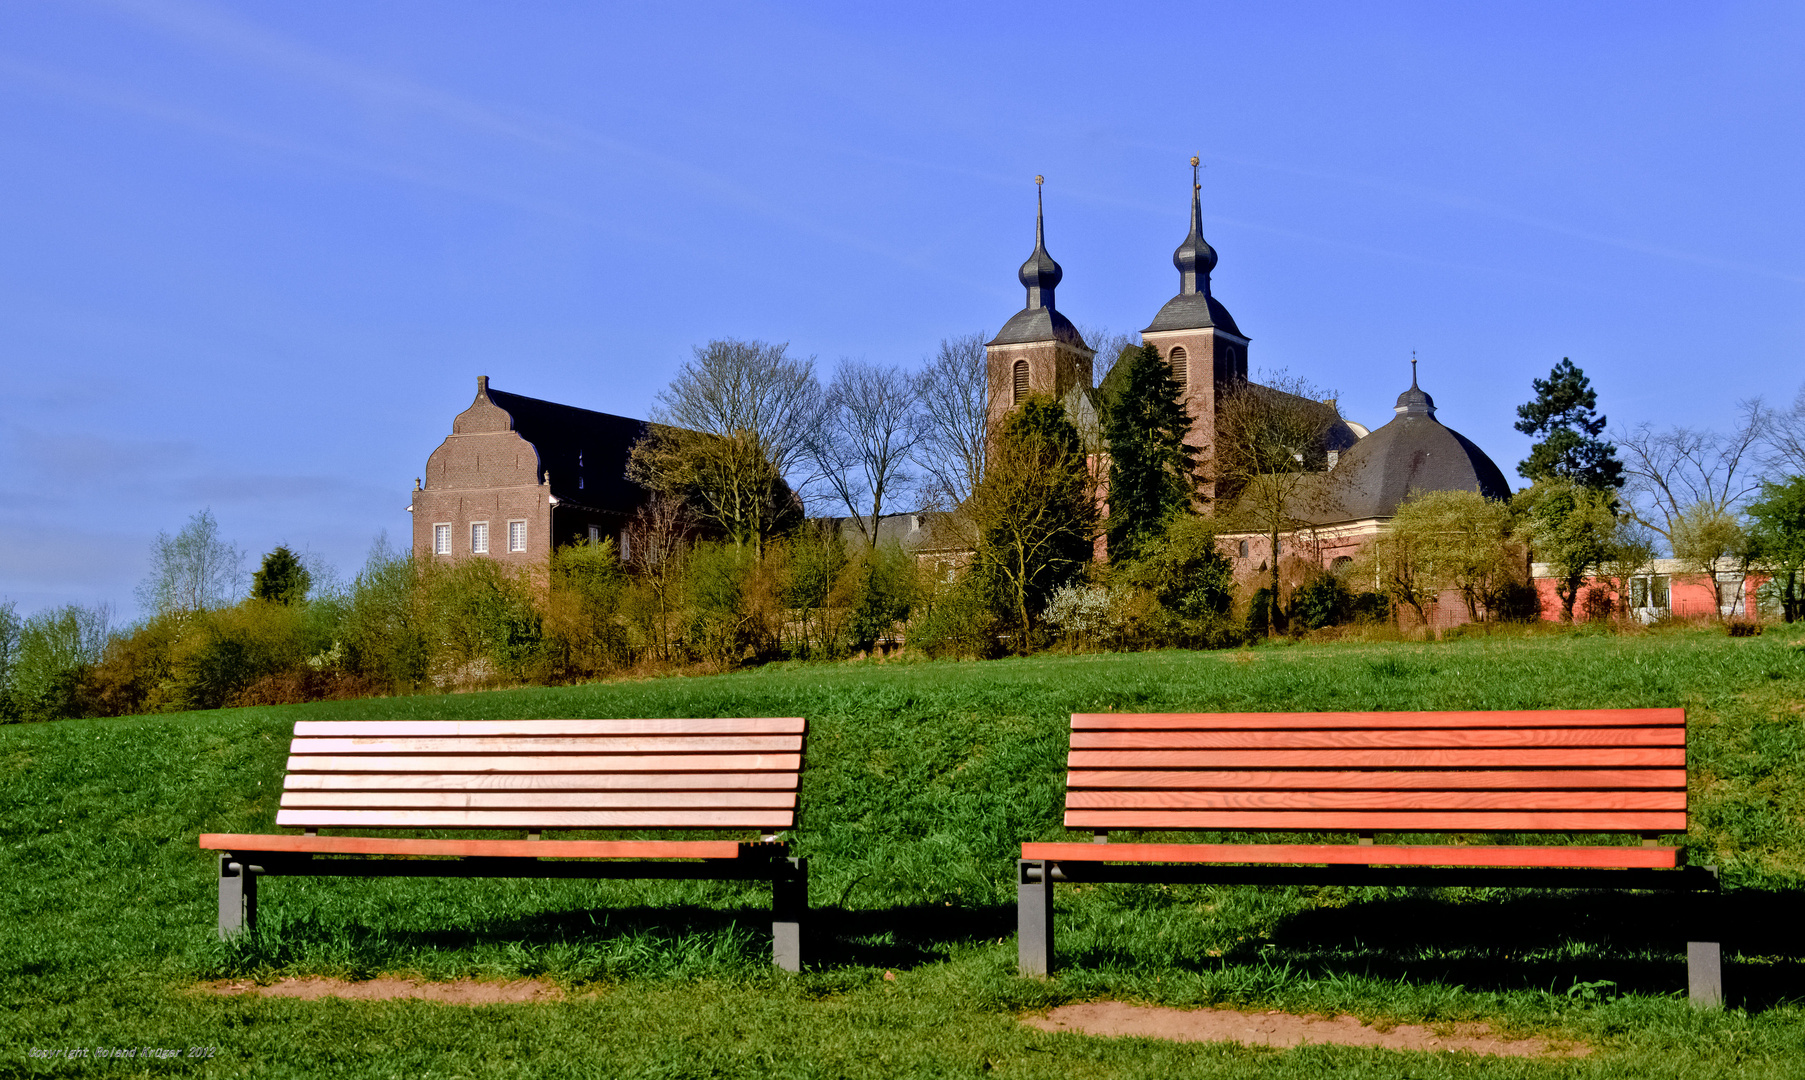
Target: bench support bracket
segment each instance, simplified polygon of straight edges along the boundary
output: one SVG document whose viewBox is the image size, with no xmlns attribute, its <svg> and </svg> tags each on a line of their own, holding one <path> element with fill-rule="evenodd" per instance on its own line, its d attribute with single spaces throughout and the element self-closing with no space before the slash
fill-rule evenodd
<svg viewBox="0 0 1805 1080">
<path fill-rule="evenodd" d="M 220 855 L 220 868 L 218 886 L 218 932 L 220 940 L 228 940 L 248 931 L 255 932 L 257 908 L 257 868 L 235 860 L 229 852 Z"/>
</svg>

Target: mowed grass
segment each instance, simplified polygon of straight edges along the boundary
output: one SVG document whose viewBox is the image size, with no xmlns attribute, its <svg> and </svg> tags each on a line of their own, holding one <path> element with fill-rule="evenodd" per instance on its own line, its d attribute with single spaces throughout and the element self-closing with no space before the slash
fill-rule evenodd
<svg viewBox="0 0 1805 1080">
<path fill-rule="evenodd" d="M 725 676 L 0 727 L 0 1071 L 24 1074 L 387 1076 L 489 1075 L 666 1077 L 1139 1076 L 1777 1076 L 1805 1074 L 1805 646 L 1796 631 L 1740 640 L 1698 630 L 1636 637 L 1576 636 L 931 663 L 783 665 Z M 1013 863 L 1023 839 L 1059 839 L 1068 713 L 1094 711 L 1558 708 L 1676 706 L 1690 710 L 1694 858 L 1723 868 L 1730 1010 L 1699 1014 L 1683 1001 L 1684 965 L 1670 898 L 1629 894 L 1117 886 L 1063 887 L 1057 892 L 1061 975 L 1044 982 L 1014 975 Z M 262 892 L 263 933 L 237 946 L 214 943 L 215 861 L 194 843 L 201 831 L 270 832 L 295 719 L 806 715 L 811 727 L 798 848 L 811 859 L 812 949 L 808 971 L 788 976 L 768 966 L 767 889 L 730 883 L 267 879 Z M 1310 1046 L 1284 1051 L 1039 1034 L 1017 1024 L 1021 1012 L 1095 997 L 1355 1015 L 1381 1022 L 1486 1020 L 1509 1032 L 1586 1041 L 1596 1053 L 1581 1060 L 1518 1060 Z M 207 978 L 382 972 L 433 978 L 542 976 L 568 989 L 561 1004 L 468 1008 L 420 1003 L 222 999 L 194 991 Z M 86 1047 L 218 1048 L 211 1059 L 34 1059 Z"/>
</svg>

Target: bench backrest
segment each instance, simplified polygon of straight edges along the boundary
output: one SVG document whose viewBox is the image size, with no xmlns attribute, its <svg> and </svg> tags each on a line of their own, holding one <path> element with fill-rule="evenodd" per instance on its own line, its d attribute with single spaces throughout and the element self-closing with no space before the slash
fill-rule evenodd
<svg viewBox="0 0 1805 1080">
<path fill-rule="evenodd" d="M 1226 714 L 1074 714 L 1067 786 L 1067 827 L 1095 830 L 1597 832 L 1674 833 L 1686 830 L 1685 717 L 1682 709 Z"/>
<path fill-rule="evenodd" d="M 575 719 L 456 721 L 296 722 L 277 826 L 313 828 L 489 828 L 532 829 L 755 828 L 767 833 L 794 827 L 805 727 L 802 718 L 734 718 L 726 719 Z"/>
</svg>

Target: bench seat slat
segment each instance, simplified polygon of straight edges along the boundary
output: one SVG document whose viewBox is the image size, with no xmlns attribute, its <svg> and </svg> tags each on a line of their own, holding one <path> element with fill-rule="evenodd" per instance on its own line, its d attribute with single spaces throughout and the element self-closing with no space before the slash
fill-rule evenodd
<svg viewBox="0 0 1805 1080">
<path fill-rule="evenodd" d="M 802 735 L 644 736 L 608 736 L 518 737 L 406 737 L 294 738 L 290 754 L 300 755 L 489 754 L 570 754 L 799 753 L 802 748 Z"/>
<path fill-rule="evenodd" d="M 790 718 L 610 719 L 556 719 L 432 721 L 297 721 L 293 737 L 499 736 L 657 735 L 661 734 L 708 735 L 800 734 L 805 730 L 804 718 Z"/>
<path fill-rule="evenodd" d="M 655 858 L 727 859 L 741 857 L 749 846 L 732 841 L 461 840 L 232 834 L 202 834 L 199 845 L 202 849 L 238 852 L 292 852 L 299 853 L 489 857 L 634 859 Z"/>
<path fill-rule="evenodd" d="M 1460 730 L 1451 728 L 1352 731 L 1348 730 L 1117 731 L 1073 732 L 1070 745 L 1071 750 L 1196 749 L 1283 749 L 1355 747 L 1383 749 L 1508 747 L 1513 748 L 1570 747 L 1684 747 L 1686 730 L 1676 727 L 1630 728 L 1597 728 L 1572 729 L 1546 728 Z"/>
<path fill-rule="evenodd" d="M 793 792 L 457 792 L 286 792 L 279 805 L 286 809 L 435 809 L 439 808 L 498 809 L 595 809 L 600 810 L 673 808 L 684 809 L 730 809 L 735 808 L 794 809 L 798 796 Z"/>
<path fill-rule="evenodd" d="M 759 828 L 786 829 L 794 826 L 793 810 L 598 810 L 594 811 L 550 810 L 297 810 L 279 809 L 275 823 L 287 827 L 374 828 L 509 828 L 513 829 L 556 828 L 597 829 L 680 828 Z"/>
<path fill-rule="evenodd" d="M 1236 863 L 1316 865 L 1471 866 L 1576 868 L 1676 868 L 1681 849 L 1674 847 L 1633 847 L 1577 846 L 1549 847 L 1325 844 L 1263 845 L 1050 842 L 1023 844 L 1023 858 L 1073 862 Z"/>
<path fill-rule="evenodd" d="M 510 790 L 575 791 L 795 791 L 799 785 L 796 772 L 743 773 L 688 773 L 666 774 L 630 773 L 484 773 L 480 774 L 368 773 L 294 773 L 285 778 L 286 791 L 501 791 Z"/>
<path fill-rule="evenodd" d="M 1685 789 L 1646 791 L 1426 791 L 1251 792 L 1247 791 L 1069 790 L 1066 807 L 1073 810 L 1109 809 L 1342 810 L 1684 810 L 1688 802 Z"/>
<path fill-rule="evenodd" d="M 1687 775 L 1683 769 L 1587 769 L 1452 771 L 1347 771 L 1115 770 L 1075 770 L 1068 775 L 1067 789 L 1161 789 L 1306 791 L 1311 790 L 1392 790 L 1487 789 L 1506 790 L 1565 789 L 1685 789 Z"/>
<path fill-rule="evenodd" d="M 1068 758 L 1069 768 L 1129 769 L 1234 768 L 1274 769 L 1295 768 L 1439 768 L 1556 767 L 1567 765 L 1578 767 L 1684 767 L 1686 750 L 1678 746 L 1670 748 L 1510 749 L 1420 749 L 1172 750 L 1072 750 Z"/>
<path fill-rule="evenodd" d="M 1074 714 L 1071 719 L 1072 731 L 1135 730 L 1264 730 L 1341 728 L 1364 731 L 1389 728 L 1500 728 L 1685 726 L 1684 709 L 1665 709 L 1525 710 L 1433 712 L 1346 712 L 1182 714 Z"/>
<path fill-rule="evenodd" d="M 501 772 L 540 773 L 572 772 L 591 773 L 624 772 L 668 773 L 673 772 L 797 772 L 801 765 L 801 754 L 724 754 L 668 755 L 649 754 L 593 755 L 473 755 L 392 756 L 328 755 L 291 756 L 286 764 L 288 772 L 341 773 L 364 772 L 494 773 Z"/>
<path fill-rule="evenodd" d="M 1122 829 L 1244 831 L 1353 831 L 1562 832 L 1683 832 L 1686 828 L 1685 812 L 1643 811 L 1472 811 L 1316 811 L 1148 810 L 1067 810 L 1065 821 L 1068 827 L 1103 830 Z"/>
</svg>

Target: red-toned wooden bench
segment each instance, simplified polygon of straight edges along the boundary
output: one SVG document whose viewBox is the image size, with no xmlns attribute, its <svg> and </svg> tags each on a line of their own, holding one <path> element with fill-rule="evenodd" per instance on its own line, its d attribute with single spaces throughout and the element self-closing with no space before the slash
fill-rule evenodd
<svg viewBox="0 0 1805 1080">
<path fill-rule="evenodd" d="M 297 722 L 276 825 L 304 829 L 304 835 L 203 834 L 199 846 L 219 852 L 219 932 L 223 939 L 255 927 L 257 878 L 280 875 L 749 879 L 773 882 L 774 962 L 789 970 L 799 970 L 808 869 L 775 834 L 794 827 L 805 727 L 803 718 L 593 719 L 455 721 Z M 759 840 L 542 840 L 544 829 L 594 830 L 757 829 Z M 525 829 L 527 839 L 444 839 L 319 835 L 321 829 L 377 830 Z"/>
<path fill-rule="evenodd" d="M 1685 716 L 1681 709 L 1621 710 L 1129 715 L 1073 715 L 1064 824 L 1093 832 L 1093 842 L 1025 843 L 1018 869 L 1019 967 L 1024 974 L 1047 975 L 1054 966 L 1052 891 L 1054 881 L 1327 884 L 1684 890 L 1708 898 L 1718 888 L 1714 870 L 1683 866 L 1682 851 L 1659 838 L 1687 831 Z M 1687 917 L 1690 996 L 1696 1004 L 1719 1004 L 1722 992 L 1718 937 L 1703 898 Z M 1110 843 L 1113 830 L 1243 833 L 1353 833 L 1357 843 Z M 1571 834 L 1580 842 L 1558 846 L 1375 842 L 1379 833 Z M 1601 846 L 1588 838 L 1610 834 L 1639 834 L 1639 846 Z"/>
</svg>

